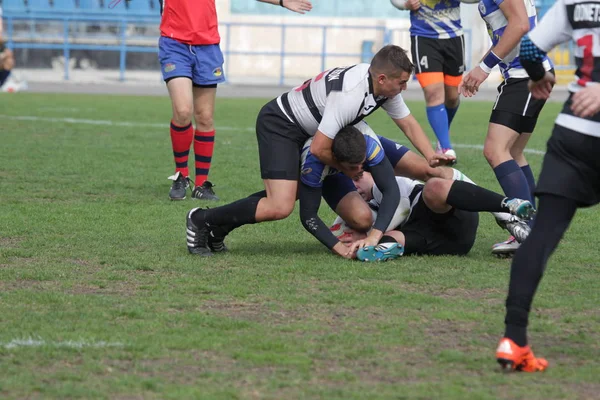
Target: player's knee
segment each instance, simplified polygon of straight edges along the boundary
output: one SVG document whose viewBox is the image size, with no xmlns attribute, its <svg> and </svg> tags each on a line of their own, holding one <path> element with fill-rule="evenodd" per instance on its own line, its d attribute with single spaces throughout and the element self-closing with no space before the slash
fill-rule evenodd
<svg viewBox="0 0 600 400">
<path fill-rule="evenodd" d="M 490 165 L 495 165 L 496 161 L 499 157 L 498 150 L 493 146 L 486 143 L 483 150 L 483 155 Z"/>
<path fill-rule="evenodd" d="M 355 230 L 360 231 L 368 231 L 372 227 L 373 221 L 373 217 L 370 208 L 366 207 L 362 207 L 353 212 L 350 218 L 346 220 L 347 225 L 348 225 Z"/>
<path fill-rule="evenodd" d="M 439 178 L 433 178 L 427 181 L 423 189 L 422 195 L 425 202 L 431 207 L 441 207 L 445 205 L 446 198 L 453 181 L 445 179 Z"/>
<path fill-rule="evenodd" d="M 268 211 L 269 215 L 269 220 L 281 220 L 287 218 L 292 212 L 294 208 L 294 203 L 288 204 L 284 202 L 278 202 L 270 207 Z"/>
<path fill-rule="evenodd" d="M 188 125 L 191 121 L 192 115 L 192 108 L 191 104 L 189 105 L 183 105 L 179 104 L 173 107 L 173 121 L 179 126 L 184 126 Z"/>
<path fill-rule="evenodd" d="M 458 107 L 460 100 L 458 91 L 447 91 L 446 93 L 445 106 L 448 108 L 454 109 L 454 108 Z"/>
<path fill-rule="evenodd" d="M 194 118 L 196 122 L 196 126 L 199 131 L 204 132 L 211 131 L 214 127 L 214 118 L 213 114 L 211 110 L 202 110 L 194 112 Z"/>
</svg>

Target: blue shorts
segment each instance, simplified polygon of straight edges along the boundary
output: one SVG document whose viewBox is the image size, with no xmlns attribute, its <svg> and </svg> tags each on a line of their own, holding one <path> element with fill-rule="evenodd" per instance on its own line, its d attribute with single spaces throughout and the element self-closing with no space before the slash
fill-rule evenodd
<svg viewBox="0 0 600 400">
<path fill-rule="evenodd" d="M 225 82 L 225 77 L 223 69 L 223 56 L 218 44 L 212 45 L 189 45 L 181 43 L 173 39 L 161 36 L 159 40 L 159 58 L 163 80 L 166 81 L 176 77 L 185 77 L 190 78 L 195 85 L 213 85 Z"/>
<path fill-rule="evenodd" d="M 352 179 L 340 173 L 326 177 L 323 182 L 322 196 L 332 210 L 335 211 L 340 201 L 348 194 L 357 190 Z M 385 154 L 390 161 L 390 162 L 394 168 L 400 160 L 410 149 L 391 140 L 381 136 L 378 136 Z"/>
<path fill-rule="evenodd" d="M 408 147 L 404 146 L 382 136 L 377 135 L 380 141 L 385 154 L 394 168 L 403 156 L 410 150 Z"/>
</svg>

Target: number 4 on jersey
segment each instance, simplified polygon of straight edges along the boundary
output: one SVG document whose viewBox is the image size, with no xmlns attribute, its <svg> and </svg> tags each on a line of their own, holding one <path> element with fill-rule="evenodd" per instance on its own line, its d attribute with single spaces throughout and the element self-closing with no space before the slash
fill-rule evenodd
<svg viewBox="0 0 600 400">
<path fill-rule="evenodd" d="M 420 60 L 419 63 L 424 69 L 428 69 L 428 60 L 427 56 L 423 56 Z"/>
</svg>

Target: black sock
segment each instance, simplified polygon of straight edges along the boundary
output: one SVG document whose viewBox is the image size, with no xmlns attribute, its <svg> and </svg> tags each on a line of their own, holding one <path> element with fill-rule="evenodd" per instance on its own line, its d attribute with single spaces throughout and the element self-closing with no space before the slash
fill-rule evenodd
<svg viewBox="0 0 600 400">
<path fill-rule="evenodd" d="M 389 235 L 383 235 L 380 240 L 379 243 L 398 243 L 396 239 L 393 237 Z"/>
<path fill-rule="evenodd" d="M 247 223 L 238 224 L 224 225 L 218 227 L 211 230 L 214 235 L 218 236 L 223 237 L 230 233 L 234 229 Z M 263 190 L 252 194 L 247 197 L 249 198 L 256 198 L 260 199 L 267 196 L 266 190 Z"/>
<path fill-rule="evenodd" d="M 543 274 L 548 259 L 558 244 L 574 215 L 577 207 L 576 201 L 553 195 L 541 195 L 539 203 L 539 211 L 533 228 L 528 238 L 521 246 L 514 256 L 511 268 L 508 296 L 506 301 L 505 336 L 511 339 L 519 346 L 525 346 L 527 342 L 526 332 L 528 323 L 528 318 L 533 298 Z"/>
<path fill-rule="evenodd" d="M 198 209 L 191 217 L 193 222 L 198 225 L 206 222 L 212 225 L 216 225 L 224 227 L 228 232 L 237 227 L 247 224 L 252 224 L 256 223 L 255 217 L 258 204 L 261 198 L 253 195 L 229 204 L 211 209 Z"/>
<path fill-rule="evenodd" d="M 466 211 L 477 212 L 483 211 L 498 212 L 509 212 L 508 208 L 504 206 L 505 196 L 499 194 L 470 183 L 462 181 L 454 181 L 447 196 L 446 203 L 454 208 Z"/>
<path fill-rule="evenodd" d="M 529 310 L 526 310 L 521 307 L 507 307 L 507 312 L 505 320 L 505 332 L 504 336 L 514 341 L 518 346 L 523 347 L 527 345 L 527 330 Z"/>
</svg>

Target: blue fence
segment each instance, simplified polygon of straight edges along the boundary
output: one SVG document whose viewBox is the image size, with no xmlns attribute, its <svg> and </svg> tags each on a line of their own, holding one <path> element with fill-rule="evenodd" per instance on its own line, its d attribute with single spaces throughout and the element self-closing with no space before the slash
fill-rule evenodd
<svg viewBox="0 0 600 400">
<path fill-rule="evenodd" d="M 17 0 L 4 0 L 3 5 L 7 45 L 11 49 L 40 49 L 61 51 L 64 57 L 64 79 L 69 80 L 69 59 L 73 50 L 106 51 L 119 52 L 119 77 L 122 82 L 126 79 L 127 55 L 133 53 L 157 53 L 157 32 L 151 36 L 141 37 L 131 33 L 131 26 L 149 26 L 156 32 L 160 21 L 158 5 L 155 0 L 134 0 L 130 1 L 102 0 Z M 231 58 L 238 55 L 279 57 L 279 70 L 278 83 L 283 85 L 286 77 L 286 61 L 294 57 L 314 57 L 320 60 L 321 71 L 327 69 L 328 61 L 333 58 L 352 58 L 356 62 L 369 61 L 373 54 L 374 46 L 392 42 L 398 43 L 398 36 L 408 34 L 405 30 L 395 29 L 391 30 L 381 26 L 339 26 L 296 24 L 277 24 L 222 22 L 219 27 L 224 39 L 221 45 L 225 58 L 225 73 L 231 78 Z M 280 41 L 280 47 L 270 51 L 242 50 L 236 43 L 232 43 L 232 30 L 246 27 L 277 28 L 279 37 L 272 38 Z M 309 29 L 313 38 L 316 31 L 322 40 L 319 51 L 297 51 L 286 45 L 290 29 Z M 330 35 L 335 30 L 352 29 L 364 32 L 364 40 L 346 52 L 337 51 Z M 97 25 L 110 26 L 112 30 L 109 34 L 99 35 L 90 35 L 80 29 L 80 25 Z M 471 65 L 471 50 L 472 36 L 470 30 L 465 30 L 466 63 L 468 69 Z M 55 26 L 52 32 L 40 32 L 40 26 Z M 379 38 L 376 42 L 371 39 L 374 33 Z"/>
</svg>

